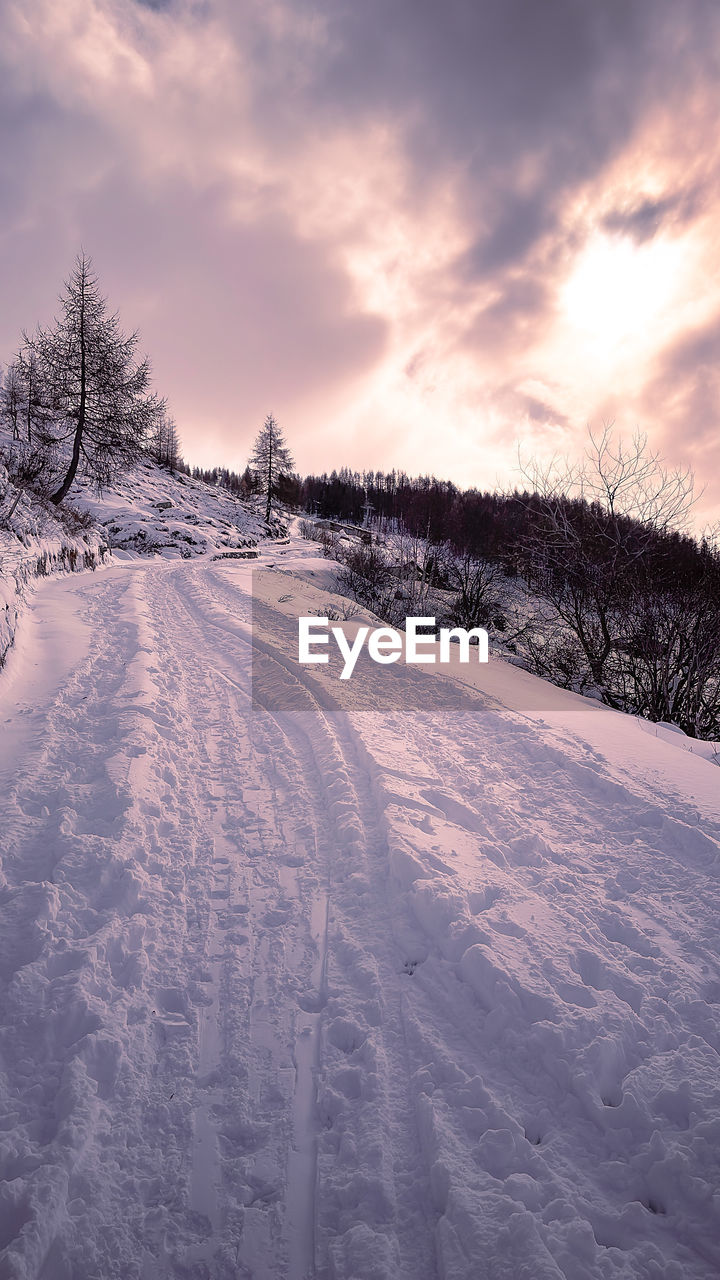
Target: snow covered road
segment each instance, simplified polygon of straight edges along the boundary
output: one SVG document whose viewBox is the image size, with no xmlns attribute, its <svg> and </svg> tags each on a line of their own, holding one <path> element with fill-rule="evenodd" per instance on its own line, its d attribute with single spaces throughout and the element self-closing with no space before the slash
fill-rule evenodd
<svg viewBox="0 0 720 1280">
<path fill-rule="evenodd" d="M 595 1280 L 708 1280 L 720 1273 L 720 969 L 717 938 L 720 825 L 716 765 L 648 735 L 627 718 L 592 708 L 585 719 L 568 696 L 500 663 L 491 689 L 476 691 L 423 671 L 361 663 L 349 684 L 292 662 L 297 617 L 329 597 L 298 577 L 207 559 L 137 563 L 42 585 L 0 684 L 2 831 L 0 975 L 0 1277 L 48 1280 L 226 1280 Z M 264 562 L 303 568 L 300 551 L 265 553 Z"/>
</svg>

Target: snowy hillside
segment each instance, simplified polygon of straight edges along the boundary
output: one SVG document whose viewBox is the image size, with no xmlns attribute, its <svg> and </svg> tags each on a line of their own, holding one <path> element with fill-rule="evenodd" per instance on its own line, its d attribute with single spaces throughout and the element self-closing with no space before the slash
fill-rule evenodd
<svg viewBox="0 0 720 1280">
<path fill-rule="evenodd" d="M 381 667 L 362 656 L 352 681 L 339 682 L 337 664 L 305 669 L 296 663 L 297 616 L 346 609 L 332 594 L 327 562 L 293 537 L 288 545 L 262 546 L 258 561 L 148 557 L 40 584 L 0 682 L 0 776 L 5 805 L 1 894 L 0 1275 L 13 1280 L 707 1280 L 720 1274 L 720 964 L 718 960 L 719 771 L 684 739 L 579 698 L 499 661 L 442 675 L 435 668 Z M 177 503 L 160 515 L 173 546 L 173 513 L 193 490 L 158 485 L 130 519 L 104 504 L 101 517 L 122 546 L 156 525 L 158 500 Z M 204 502 L 203 538 L 225 537 L 220 514 Z"/>
<path fill-rule="evenodd" d="M 171 473 L 150 459 L 144 459 L 130 472 L 116 480 L 111 490 L 99 495 L 86 485 L 79 484 L 73 496 L 78 505 L 89 512 L 104 529 L 111 548 L 142 553 L 159 553 L 186 558 L 215 551 L 220 553 L 254 546 L 258 539 L 283 531 L 277 521 L 269 528 L 259 512 L 247 502 L 236 498 L 223 488 L 212 486 L 179 472 Z"/>
</svg>

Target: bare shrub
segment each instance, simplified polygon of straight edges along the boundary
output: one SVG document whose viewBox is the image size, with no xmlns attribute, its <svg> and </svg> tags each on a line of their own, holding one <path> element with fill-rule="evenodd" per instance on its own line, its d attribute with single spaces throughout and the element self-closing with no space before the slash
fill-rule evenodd
<svg viewBox="0 0 720 1280">
<path fill-rule="evenodd" d="M 398 580 L 392 566 L 378 546 L 360 545 L 342 550 L 342 566 L 337 575 L 338 586 L 343 593 L 392 625 L 399 624 L 405 617 L 401 594 L 398 590 Z"/>
</svg>

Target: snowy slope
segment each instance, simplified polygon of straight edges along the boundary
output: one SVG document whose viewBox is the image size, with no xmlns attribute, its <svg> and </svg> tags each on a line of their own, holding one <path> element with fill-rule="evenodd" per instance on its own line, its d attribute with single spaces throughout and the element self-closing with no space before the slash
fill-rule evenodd
<svg viewBox="0 0 720 1280">
<path fill-rule="evenodd" d="M 62 1280 L 190 1277 L 317 1280 L 706 1280 L 719 1274 L 720 988 L 717 935 L 720 820 L 717 766 L 636 724 L 499 662 L 449 678 L 425 670 L 360 663 L 354 680 L 341 684 L 335 668 L 300 669 L 294 659 L 297 614 L 323 611 L 330 599 L 323 563 L 296 542 L 263 550 L 257 568 L 240 561 L 148 559 L 41 585 L 0 682 L 0 775 L 8 816 L 3 834 L 1 984 L 0 1276 Z"/>
<path fill-rule="evenodd" d="M 277 520 L 269 528 L 256 507 L 246 500 L 238 499 L 221 487 L 215 487 L 178 472 L 171 473 L 150 459 L 143 459 L 135 468 L 115 481 L 111 490 L 99 495 L 81 481 L 73 491 L 73 499 L 82 508 L 89 511 L 105 530 L 108 542 L 113 549 L 186 558 L 214 551 L 220 553 L 254 546 L 258 539 L 285 532 Z"/>
</svg>

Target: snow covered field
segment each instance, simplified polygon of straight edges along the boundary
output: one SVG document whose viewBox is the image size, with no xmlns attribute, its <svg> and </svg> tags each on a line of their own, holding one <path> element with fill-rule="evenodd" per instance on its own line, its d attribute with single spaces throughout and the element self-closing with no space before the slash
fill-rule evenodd
<svg viewBox="0 0 720 1280">
<path fill-rule="evenodd" d="M 448 677 L 416 668 L 380 667 L 363 658 L 347 685 L 326 668 L 301 669 L 292 661 L 297 614 L 323 610 L 328 601 L 327 564 L 293 541 L 286 547 L 265 544 L 258 563 L 157 558 L 40 584 L 0 681 L 0 782 L 3 797 L 0 962 L 0 1276 L 5 1280 L 436 1280 L 707 1280 L 720 1274 L 720 966 L 718 962 L 719 770 L 686 740 L 584 701 L 498 661 Z"/>
</svg>

